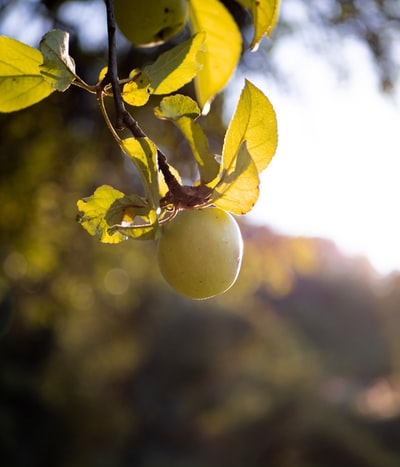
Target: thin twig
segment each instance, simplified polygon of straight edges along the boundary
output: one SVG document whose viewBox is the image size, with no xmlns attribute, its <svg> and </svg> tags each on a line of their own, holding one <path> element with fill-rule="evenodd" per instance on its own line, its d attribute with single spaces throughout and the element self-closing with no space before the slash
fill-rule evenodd
<svg viewBox="0 0 400 467">
<path fill-rule="evenodd" d="M 110 82 L 113 92 L 116 114 L 116 129 L 122 129 L 124 125 L 123 120 L 123 113 L 126 111 L 122 100 L 118 76 L 117 54 L 116 39 L 116 25 L 113 0 L 106 0 L 107 21 L 108 41 L 108 66 L 107 73 L 103 82 L 103 84 Z"/>
<path fill-rule="evenodd" d="M 108 128 L 116 141 L 121 146 L 122 142 L 117 132 L 113 126 L 107 113 L 104 102 L 104 97 L 103 92 L 104 91 L 100 90 L 97 93 L 97 97 L 101 112 L 104 119 Z"/>
<path fill-rule="evenodd" d="M 113 0 L 106 0 L 107 21 L 108 37 L 108 68 L 106 76 L 102 84 L 110 83 L 112 88 L 116 113 L 116 127 L 119 131 L 125 127 L 129 129 L 135 138 L 146 136 L 130 113 L 126 109 L 121 94 L 120 84 L 118 76 L 117 48 L 116 41 L 116 30 L 117 30 L 115 18 Z"/>
</svg>

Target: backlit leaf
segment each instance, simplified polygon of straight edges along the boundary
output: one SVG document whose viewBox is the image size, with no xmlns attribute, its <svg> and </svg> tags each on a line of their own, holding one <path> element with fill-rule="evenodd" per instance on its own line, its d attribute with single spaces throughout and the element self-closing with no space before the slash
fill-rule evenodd
<svg viewBox="0 0 400 467">
<path fill-rule="evenodd" d="M 176 120 L 184 116 L 189 117 L 195 119 L 200 115 L 200 110 L 197 103 L 194 100 L 187 96 L 177 94 L 172 96 L 168 96 L 162 99 L 159 106 L 154 109 L 154 112 L 157 117 L 161 119 Z"/>
<path fill-rule="evenodd" d="M 226 134 L 223 148 L 222 161 L 224 166 L 229 166 L 236 153 L 245 140 L 247 143 L 247 148 L 254 161 L 259 173 L 267 167 L 276 151 L 277 143 L 277 124 L 275 112 L 272 105 L 266 96 L 255 86 L 246 80 L 244 89 L 243 89 L 234 115 L 230 123 Z"/>
<path fill-rule="evenodd" d="M 99 82 L 103 81 L 106 76 L 108 71 L 108 67 L 106 67 L 108 66 L 104 67 L 100 70 L 98 80 Z"/>
<path fill-rule="evenodd" d="M 199 33 L 190 38 L 159 56 L 153 64 L 146 66 L 143 70 L 150 82 L 150 86 L 152 94 L 169 94 L 179 89 L 192 80 L 202 67 L 203 56 L 205 49 L 205 33 Z"/>
<path fill-rule="evenodd" d="M 158 174 L 158 178 L 159 190 L 160 198 L 162 198 L 168 193 L 169 189 L 169 188 L 161 171 L 159 171 Z M 181 184 L 182 181 L 179 173 L 177 169 L 168 163 L 168 166 L 171 173 L 176 180 Z"/>
<path fill-rule="evenodd" d="M 252 209 L 258 198 L 259 194 L 259 181 L 258 172 L 253 160 L 248 151 L 244 142 L 239 149 L 229 168 L 223 170 L 219 181 L 213 192 L 211 199 L 216 206 L 235 214 L 242 215 L 248 212 Z"/>
<path fill-rule="evenodd" d="M 33 105 L 50 95 L 54 90 L 52 86 L 45 80 L 40 71 L 40 66 L 43 62 L 43 57 L 40 51 L 14 39 L 6 37 L 0 37 L 0 112 L 13 112 Z"/>
<path fill-rule="evenodd" d="M 94 236 L 104 243 L 119 243 L 127 239 L 127 236 L 121 233 L 116 230 L 112 230 L 114 226 L 123 222 L 132 223 L 135 216 L 145 215 L 148 210 L 147 204 L 143 199 L 136 195 L 127 196 L 123 193 L 109 186 L 105 185 L 96 189 L 95 193 L 91 196 L 78 201 L 77 205 L 79 212 L 78 220 L 82 226 L 90 235 Z"/>
<path fill-rule="evenodd" d="M 214 154 L 210 151 L 207 138 L 201 126 L 195 120 L 199 115 L 200 110 L 197 105 L 197 103 L 187 96 L 176 95 L 164 98 L 160 103 L 160 107 L 155 109 L 155 114 L 160 118 L 165 118 L 173 121 L 183 133 L 190 146 L 198 166 L 201 180 L 205 185 L 213 180 L 217 175 L 219 171 L 219 165 L 215 158 Z"/>
<path fill-rule="evenodd" d="M 157 208 L 159 203 L 158 173 L 157 158 L 157 150 L 153 143 L 146 137 L 141 138 L 129 138 L 122 140 L 122 149 L 132 161 L 136 167 L 139 173 L 146 191 L 146 195 L 150 204 L 153 208 Z"/>
<path fill-rule="evenodd" d="M 136 217 L 136 222 L 127 223 L 126 221 L 120 224 L 115 225 L 108 231 L 112 236 L 117 234 L 122 235 L 126 237 L 143 240 L 149 240 L 154 239 L 158 236 L 159 232 L 159 228 L 157 216 L 156 211 L 151 208 L 147 213 Z"/>
<path fill-rule="evenodd" d="M 219 164 L 216 160 L 214 154 L 210 151 L 207 138 L 202 128 L 199 124 L 189 117 L 182 117 L 175 122 L 184 135 L 189 144 L 197 163 L 200 175 L 201 181 L 206 184 L 213 180 L 219 172 Z"/>
<path fill-rule="evenodd" d="M 203 56 L 202 68 L 198 73 L 195 80 L 196 95 L 201 108 L 204 110 L 205 106 L 211 101 L 215 94 L 221 91 L 225 86 L 232 75 L 236 67 L 240 57 L 242 46 L 242 41 L 240 32 L 237 25 L 229 12 L 219 0 L 190 0 L 189 19 L 191 28 L 193 32 L 205 32 L 206 36 L 205 40 L 206 52 Z"/>
<path fill-rule="evenodd" d="M 40 49 L 42 52 L 44 58 L 44 62 L 41 66 L 41 72 L 44 77 L 54 89 L 61 92 L 65 91 L 70 85 L 75 78 L 75 64 L 69 53 L 69 34 L 66 32 L 58 30 L 51 30 L 43 37 L 40 43 Z"/>
<path fill-rule="evenodd" d="M 250 10 L 252 15 L 254 27 L 254 36 L 251 45 L 251 49 L 255 49 L 264 35 L 270 36 L 277 22 L 279 10 L 280 0 L 237 0 L 243 7 Z"/>
<path fill-rule="evenodd" d="M 139 70 L 133 70 L 130 74 L 131 81 L 130 81 L 123 86 L 122 99 L 127 103 L 133 106 L 141 106 L 145 105 L 148 101 L 151 93 L 150 89 L 150 82 L 147 75 Z"/>
</svg>

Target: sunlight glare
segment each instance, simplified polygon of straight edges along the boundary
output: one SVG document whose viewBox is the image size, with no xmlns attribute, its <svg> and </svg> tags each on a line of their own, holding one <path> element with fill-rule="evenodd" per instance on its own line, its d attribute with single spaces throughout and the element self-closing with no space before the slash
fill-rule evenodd
<svg viewBox="0 0 400 467">
<path fill-rule="evenodd" d="M 276 85 L 266 84 L 264 77 L 257 76 L 252 79 L 269 97 L 277 112 L 279 136 L 278 152 L 261 178 L 261 196 L 251 215 L 254 220 L 265 222 L 283 234 L 325 237 L 334 240 L 345 254 L 366 255 L 378 272 L 387 273 L 400 267 L 400 223 L 397 217 L 400 188 L 398 177 L 400 167 L 398 133 L 400 126 L 399 105 L 379 93 L 375 72 L 365 49 L 354 40 L 348 40 L 342 46 L 349 73 L 345 81 L 338 80 L 329 64 L 299 44 L 283 41 L 277 54 L 283 63 L 295 91 L 286 93 Z"/>
</svg>

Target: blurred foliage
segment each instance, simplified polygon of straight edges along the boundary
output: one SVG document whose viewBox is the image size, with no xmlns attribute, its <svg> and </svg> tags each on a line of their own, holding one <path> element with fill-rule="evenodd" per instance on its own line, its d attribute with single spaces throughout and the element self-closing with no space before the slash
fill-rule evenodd
<svg viewBox="0 0 400 467">
<path fill-rule="evenodd" d="M 100 117 L 95 100 L 78 89 L 71 89 L 67 95 L 55 95 L 31 109 L 0 117 L 0 336 L 0 464 L 9 467 L 53 465 L 63 467 L 262 467 L 397 467 L 400 463 L 400 347 L 400 274 L 379 278 L 363 258 L 346 258 L 327 240 L 281 237 L 266 228 L 240 221 L 245 241 L 244 264 L 237 284 L 224 296 L 205 302 L 188 301 L 171 292 L 158 273 L 153 242 L 128 242 L 118 245 L 98 244 L 75 223 L 76 201 L 104 183 L 128 192 L 137 190 L 138 179 L 108 133 Z M 155 119 L 143 108 L 137 115 L 150 136 L 155 135 L 174 164 L 188 161 L 189 150 L 172 124 Z M 89 82 L 106 62 L 101 48 L 83 49 L 76 34 L 70 50 Z M 54 25 L 67 24 L 66 1 L 15 2 L 11 4 L 37 9 L 37 14 L 51 18 L 63 13 Z M 220 112 L 203 119 L 215 150 L 221 147 L 224 130 Z M 1 2 L 2 25 L 7 24 L 9 2 Z M 396 11 L 396 2 L 368 2 L 380 6 Z M 138 56 L 123 45 L 127 64 Z M 222 96 L 213 104 L 215 109 L 224 107 Z M 349 9 L 353 5 L 360 10 L 361 2 L 346 2 Z M 146 50 L 136 59 L 146 61 Z M 185 176 L 192 175 L 188 164 Z"/>
<path fill-rule="evenodd" d="M 302 43 L 310 52 L 314 53 L 323 61 L 332 64 L 332 74 L 337 73 L 342 80 L 348 73 L 349 66 L 343 53 L 343 49 L 355 42 L 363 47 L 369 56 L 376 72 L 377 82 L 382 92 L 389 94 L 393 93 L 398 85 L 399 79 L 399 55 L 398 46 L 400 38 L 400 3 L 396 0 L 334 0 L 323 2 L 316 0 L 285 0 L 282 4 L 279 22 L 271 43 L 266 43 L 260 53 L 254 54 L 248 54 L 244 56 L 243 67 L 252 69 L 258 72 L 269 73 L 276 81 L 290 85 L 284 71 L 282 60 L 279 54 L 280 48 L 274 46 L 289 40 Z"/>
</svg>

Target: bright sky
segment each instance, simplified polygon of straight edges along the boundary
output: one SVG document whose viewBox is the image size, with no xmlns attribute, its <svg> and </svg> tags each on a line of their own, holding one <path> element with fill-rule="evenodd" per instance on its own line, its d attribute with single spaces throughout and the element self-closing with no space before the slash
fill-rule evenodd
<svg viewBox="0 0 400 467">
<path fill-rule="evenodd" d="M 263 77 L 250 77 L 266 94 L 274 105 L 278 118 L 279 148 L 272 162 L 261 178 L 261 196 L 251 215 L 255 220 L 263 222 L 282 233 L 292 235 L 322 236 L 334 240 L 342 251 L 348 254 L 365 254 L 380 273 L 387 273 L 400 268 L 400 225 L 399 212 L 400 190 L 400 99 L 390 99 L 379 94 L 376 76 L 365 48 L 349 39 L 341 50 L 342 58 L 350 68 L 348 77 L 341 82 L 330 65 L 297 42 L 283 42 L 275 53 L 290 79 L 293 90 L 289 95 L 273 83 L 266 83 Z"/>
</svg>

